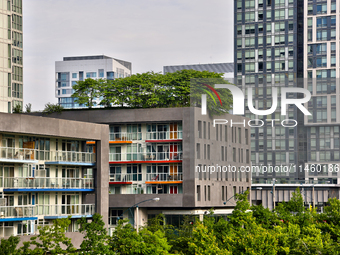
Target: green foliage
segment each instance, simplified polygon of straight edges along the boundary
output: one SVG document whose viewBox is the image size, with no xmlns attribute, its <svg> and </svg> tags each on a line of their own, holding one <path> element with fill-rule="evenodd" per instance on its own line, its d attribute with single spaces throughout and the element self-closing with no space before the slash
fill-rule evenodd
<svg viewBox="0 0 340 255">
<path fill-rule="evenodd" d="M 75 98 L 75 102 L 81 104 L 83 104 L 91 109 L 94 105 L 94 99 L 99 97 L 100 95 L 100 90 L 102 90 L 107 82 L 101 79 L 97 80 L 95 80 L 91 78 L 88 78 L 84 80 L 86 81 L 78 81 L 74 86 L 73 84 L 73 88 L 75 91 L 72 96 L 73 97 Z"/>
<path fill-rule="evenodd" d="M 13 255 L 19 254 L 17 255 L 22 254 L 18 252 L 20 251 L 16 249 L 19 242 L 20 242 L 20 238 L 19 237 L 11 236 L 7 239 L 1 239 L 0 242 L 0 255 L 14 254 Z"/>
<path fill-rule="evenodd" d="M 33 254 L 43 255 L 48 254 L 75 254 L 76 249 L 73 246 L 71 242 L 71 238 L 68 238 L 64 235 L 67 229 L 71 222 L 70 217 L 68 218 L 58 219 L 54 220 L 53 225 L 49 226 L 38 227 L 39 235 L 31 238 L 31 244 L 36 246 L 34 250 L 33 249 Z M 62 248 L 63 244 L 66 248 Z"/>
<path fill-rule="evenodd" d="M 183 70 L 172 73 L 168 73 L 164 75 L 159 73 L 150 72 L 139 74 L 135 74 L 125 78 L 120 78 L 113 80 L 94 80 L 89 78 L 84 81 L 80 81 L 72 87 L 75 91 L 72 97 L 76 98 L 76 102 L 80 104 L 84 104 L 90 108 L 94 105 L 92 101 L 96 98 L 101 98 L 100 105 L 107 107 L 115 106 L 137 108 L 153 108 L 178 107 L 199 106 L 199 102 L 202 92 L 199 88 L 203 86 L 202 82 L 208 83 L 213 86 L 215 84 L 228 83 L 222 78 L 222 74 L 205 71 Z M 208 110 L 213 115 L 221 113 L 226 113 L 230 109 L 232 102 L 232 98 L 230 92 L 225 89 L 217 89 L 218 92 L 223 102 L 223 106 L 216 104 L 208 99 Z M 206 78 L 212 78 L 208 82 Z M 193 102 L 190 101 L 193 97 Z"/>
<path fill-rule="evenodd" d="M 22 113 L 23 112 L 22 107 L 20 104 L 15 104 L 17 105 L 13 106 L 12 112 L 15 113 Z"/>
<path fill-rule="evenodd" d="M 81 226 L 78 231 L 84 234 L 84 238 L 82 243 L 80 246 L 80 250 L 82 254 L 86 254 L 95 255 L 97 254 L 102 255 L 106 255 L 113 254 L 111 247 L 108 243 L 109 243 L 109 237 L 106 230 L 105 225 L 100 214 L 95 213 L 90 223 L 87 222 L 86 218 L 81 218 L 78 222 Z"/>
<path fill-rule="evenodd" d="M 63 106 L 56 104 L 49 103 L 45 104 L 45 107 L 43 111 L 44 114 L 61 113 L 64 108 L 63 107 Z"/>
<path fill-rule="evenodd" d="M 115 254 L 125 255 L 130 254 L 167 254 L 171 247 L 168 243 L 164 232 L 159 229 L 154 232 L 152 232 L 146 228 L 142 228 L 138 234 L 136 231 L 130 224 L 126 224 L 128 220 L 119 220 L 118 225 L 113 233 L 110 244 Z"/>
<path fill-rule="evenodd" d="M 32 104 L 30 103 L 29 103 L 25 105 L 26 111 L 26 113 L 31 113 Z"/>
</svg>

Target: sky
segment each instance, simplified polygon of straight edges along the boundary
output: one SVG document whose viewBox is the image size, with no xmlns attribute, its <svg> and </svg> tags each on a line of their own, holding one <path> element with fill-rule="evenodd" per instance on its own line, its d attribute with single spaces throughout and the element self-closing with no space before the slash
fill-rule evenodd
<svg viewBox="0 0 340 255">
<path fill-rule="evenodd" d="M 132 73 L 141 73 L 149 71 L 162 72 L 163 66 L 174 65 L 233 62 L 233 0 L 85 0 L 30 0 L 23 1 L 24 65 L 24 104 L 31 103 L 34 111 L 43 109 L 46 103 L 57 103 L 55 96 L 55 61 L 62 61 L 63 57 L 72 56 L 97 55 L 104 55 L 132 62 Z"/>
</svg>

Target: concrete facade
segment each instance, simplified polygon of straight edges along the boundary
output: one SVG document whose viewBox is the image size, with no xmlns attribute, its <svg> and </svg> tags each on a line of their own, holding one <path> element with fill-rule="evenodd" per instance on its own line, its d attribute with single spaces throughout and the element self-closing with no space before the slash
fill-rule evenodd
<svg viewBox="0 0 340 255">
<path fill-rule="evenodd" d="M 129 218 L 131 223 L 136 224 L 135 211 L 138 203 L 139 212 L 138 225 L 147 221 L 146 217 L 161 212 L 169 216 L 195 212 L 200 215 L 214 206 L 216 214 L 225 214 L 227 209 L 232 209 L 236 204 L 233 196 L 237 193 L 241 193 L 250 188 L 251 182 L 250 173 L 240 171 L 241 166 L 250 166 L 250 134 L 249 127 L 245 127 L 241 124 L 231 127 L 230 124 L 213 126 L 213 118 L 201 115 L 199 108 L 165 108 L 143 109 L 111 109 L 72 110 L 64 111 L 60 114 L 52 114 L 48 117 L 106 124 L 110 124 L 110 172 L 108 184 L 110 184 L 109 207 L 110 228 L 115 226 L 118 217 Z M 249 121 L 243 117 L 225 114 L 217 117 L 231 121 L 241 123 Z M 234 166 L 235 172 L 210 170 L 204 171 L 208 166 Z M 159 202 L 151 201 L 155 198 L 159 198 Z"/>
<path fill-rule="evenodd" d="M 108 215 L 108 184 L 102 178 L 102 174 L 108 174 L 109 170 L 107 163 L 108 159 L 108 133 L 109 129 L 108 125 L 103 125 L 58 119 L 45 118 L 20 114 L 10 114 L 0 113 L 0 138 L 1 142 L 0 167 L 1 182 L 0 215 L 0 237 L 5 237 L 11 235 L 32 235 L 37 233 L 37 226 L 50 224 L 53 219 L 72 216 L 69 232 L 78 231 L 77 219 L 81 217 L 91 218 L 94 212 L 102 213 L 106 226 Z M 87 140 L 94 140 L 95 151 L 85 144 Z"/>
</svg>

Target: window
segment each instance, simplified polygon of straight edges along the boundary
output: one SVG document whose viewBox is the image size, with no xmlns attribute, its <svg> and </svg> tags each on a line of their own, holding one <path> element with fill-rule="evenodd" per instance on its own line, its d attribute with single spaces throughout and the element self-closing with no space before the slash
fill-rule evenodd
<svg viewBox="0 0 340 255">
<path fill-rule="evenodd" d="M 207 157 L 209 161 L 210 159 L 210 146 L 208 143 L 207 148 Z"/>
<path fill-rule="evenodd" d="M 210 186 L 208 184 L 208 201 L 210 201 Z"/>
<path fill-rule="evenodd" d="M 97 77 L 97 73 L 95 72 L 87 72 L 86 74 L 86 78 L 96 78 Z"/>
<path fill-rule="evenodd" d="M 104 69 L 99 69 L 98 72 L 100 78 L 103 78 L 104 76 Z"/>
<path fill-rule="evenodd" d="M 201 192 L 200 185 L 197 185 L 197 201 L 201 201 Z"/>
<path fill-rule="evenodd" d="M 200 159 L 200 145 L 198 142 L 196 147 L 197 153 L 197 159 Z"/>
<path fill-rule="evenodd" d="M 72 73 L 72 78 L 75 79 L 77 78 L 77 73 Z"/>
<path fill-rule="evenodd" d="M 222 186 L 221 193 L 222 197 L 221 195 L 222 199 L 223 202 L 225 199 L 224 194 L 225 196 L 224 190 L 224 186 Z"/>
<path fill-rule="evenodd" d="M 198 137 L 201 138 L 202 138 L 202 121 L 198 121 Z"/>
</svg>

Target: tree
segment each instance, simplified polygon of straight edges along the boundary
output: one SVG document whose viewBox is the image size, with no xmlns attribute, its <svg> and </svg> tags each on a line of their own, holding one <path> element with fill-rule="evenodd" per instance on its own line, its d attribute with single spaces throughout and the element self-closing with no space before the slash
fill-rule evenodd
<svg viewBox="0 0 340 255">
<path fill-rule="evenodd" d="M 18 250 L 16 248 L 20 241 L 20 238 L 15 236 L 11 236 L 7 239 L 4 239 L 4 238 L 0 240 L 0 255 L 5 255 L 10 254 L 14 255 L 18 254 L 18 255 L 20 254 Z"/>
<path fill-rule="evenodd" d="M 59 113 L 61 113 L 64 108 L 62 108 L 64 107 L 58 104 L 47 103 L 46 105 L 45 103 L 45 107 L 43 111 L 44 114 Z"/>
<path fill-rule="evenodd" d="M 71 222 L 70 216 L 69 218 L 57 219 L 53 221 L 53 225 L 51 226 L 38 227 L 39 235 L 31 238 L 31 245 L 35 245 L 37 247 L 33 251 L 34 254 L 39 254 L 43 255 L 48 254 L 74 254 L 76 250 L 73 246 L 72 241 L 71 243 L 71 238 L 67 238 L 65 235 L 66 230 Z M 62 247 L 62 245 L 66 247 L 64 250 Z"/>
<path fill-rule="evenodd" d="M 15 104 L 17 105 L 13 106 L 12 112 L 15 113 L 22 113 L 23 111 L 22 110 L 22 106 L 19 104 Z"/>
<path fill-rule="evenodd" d="M 91 78 L 88 78 L 84 80 L 86 81 L 79 81 L 74 85 L 73 86 L 74 91 L 75 91 L 72 95 L 73 98 L 75 98 L 75 102 L 81 104 L 83 104 L 91 109 L 94 105 L 94 99 L 98 98 L 100 94 L 99 91 L 102 86 L 101 85 L 105 82 L 101 79 L 99 80 L 95 80 Z"/>
<path fill-rule="evenodd" d="M 29 103 L 25 105 L 26 111 L 26 113 L 31 113 L 32 104 L 30 103 Z"/>
<path fill-rule="evenodd" d="M 108 243 L 109 243 L 109 237 L 106 230 L 105 225 L 100 214 L 96 213 L 92 216 L 92 220 L 89 224 L 85 218 L 81 218 L 78 222 L 81 226 L 78 231 L 84 234 L 83 241 L 80 246 L 80 251 L 84 254 L 92 254 L 90 255 L 103 254 L 107 255 L 109 254 L 113 254 L 111 247 Z"/>
</svg>

